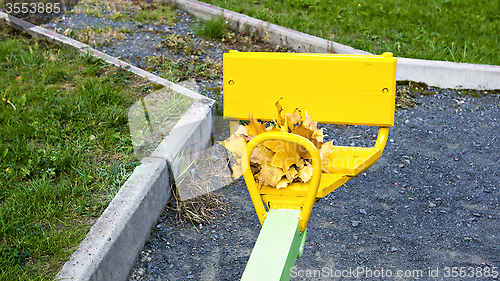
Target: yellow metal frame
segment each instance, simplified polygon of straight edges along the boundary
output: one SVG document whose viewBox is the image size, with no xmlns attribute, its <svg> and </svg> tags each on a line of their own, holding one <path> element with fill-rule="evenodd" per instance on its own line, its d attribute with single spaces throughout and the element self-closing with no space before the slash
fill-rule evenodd
<svg viewBox="0 0 500 281">
<path fill-rule="evenodd" d="M 317 148 L 307 139 L 294 134 L 278 132 L 267 132 L 259 135 L 250 140 L 246 147 L 246 151 L 243 155 L 242 163 L 243 175 L 253 204 L 262 226 L 267 214 L 266 207 L 269 209 L 297 209 L 301 210 L 300 226 L 302 231 L 306 229 L 308 220 L 315 201 L 327 195 L 373 165 L 381 155 L 386 143 L 388 136 L 389 128 L 379 128 L 377 140 L 373 148 L 353 147 L 338 147 L 346 149 L 349 152 L 354 154 L 358 151 L 371 151 L 369 159 L 364 159 L 358 170 L 354 174 L 336 173 L 322 173 L 321 159 Z M 311 180 L 307 183 L 293 183 L 284 188 L 279 189 L 269 186 L 259 186 L 256 182 L 251 171 L 249 159 L 254 149 L 261 143 L 269 140 L 277 140 L 295 143 L 301 145 L 309 151 L 312 157 L 313 173 Z"/>
<path fill-rule="evenodd" d="M 262 225 L 267 215 L 266 209 L 292 209 L 301 210 L 300 227 L 304 232 L 314 203 L 373 165 L 380 157 L 385 147 L 390 127 L 394 125 L 396 82 L 396 60 L 390 52 L 379 55 L 348 55 L 244 52 L 231 51 L 224 55 L 223 67 L 224 71 L 224 117 L 231 120 L 230 125 L 231 135 L 238 125 L 238 120 L 248 120 L 248 113 L 258 119 L 268 121 L 276 117 L 275 101 L 279 100 L 283 107 L 289 109 L 304 108 L 314 120 L 324 123 L 379 126 L 377 139 L 374 147 L 353 147 L 335 146 L 334 151 L 325 163 L 321 163 L 318 150 L 310 141 L 298 135 L 276 132 L 267 132 L 254 137 L 247 145 L 242 161 L 244 178 L 259 219 Z M 313 176 L 309 183 L 293 183 L 284 188 L 278 189 L 268 186 L 258 186 L 249 167 L 250 156 L 255 147 L 266 140 L 279 140 L 300 144 L 311 153 L 313 164 Z"/>
<path fill-rule="evenodd" d="M 255 137 L 246 144 L 246 153 L 243 154 L 242 164 L 243 176 L 247 185 L 248 190 L 255 209 L 259 218 L 261 225 L 264 223 L 267 213 L 263 204 L 257 183 L 255 181 L 250 168 L 250 156 L 254 149 L 261 143 L 268 140 L 277 140 L 295 143 L 301 145 L 311 153 L 313 172 L 312 177 L 308 183 L 301 185 L 308 186 L 305 197 L 288 196 L 284 195 L 280 196 L 285 205 L 289 205 L 284 209 L 301 209 L 299 223 L 302 232 L 306 230 L 307 225 L 316 197 L 321 177 L 321 159 L 318 151 L 314 144 L 304 137 L 289 133 L 275 132 L 266 132 Z M 298 200 L 292 200 L 295 198 L 301 198 Z M 267 204 L 268 208 L 273 207 Z M 280 207 L 284 207 L 282 204 Z"/>
</svg>

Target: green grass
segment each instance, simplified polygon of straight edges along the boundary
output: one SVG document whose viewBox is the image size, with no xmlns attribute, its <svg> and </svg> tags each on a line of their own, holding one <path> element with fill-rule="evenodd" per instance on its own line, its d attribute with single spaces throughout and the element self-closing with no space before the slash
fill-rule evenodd
<svg viewBox="0 0 500 281">
<path fill-rule="evenodd" d="M 500 65 L 500 1 L 434 0 L 405 1 L 401 0 L 370 1 L 364 0 L 353 1 L 343 0 L 285 0 L 279 1 L 265 0 L 247 1 L 225 0 L 201 0 L 211 4 L 306 33 L 377 54 L 389 51 L 400 57 L 484 64 Z"/>
<path fill-rule="evenodd" d="M 215 39 L 221 39 L 225 36 L 228 31 L 229 26 L 226 22 L 225 18 L 221 16 L 217 17 L 214 17 L 208 20 L 203 22 L 196 25 L 194 29 L 194 34 L 201 37 Z"/>
<path fill-rule="evenodd" d="M 82 56 L 75 52 L 41 41 L 37 43 L 11 30 L 0 20 L 0 112 L 0 280 L 51 280 L 61 266 L 75 249 L 98 217 L 139 162 L 135 160 L 129 134 L 127 112 L 132 103 L 146 93 L 152 86 L 144 80 L 90 56 Z"/>
<path fill-rule="evenodd" d="M 196 57 L 191 57 L 187 60 L 180 59 L 176 60 L 161 56 L 155 56 L 148 58 L 148 62 L 147 69 L 151 71 L 154 70 L 158 70 L 159 76 L 175 83 L 191 79 L 214 79 L 220 77 L 222 74 L 222 65 L 220 62 L 207 60 L 202 60 Z"/>
<path fill-rule="evenodd" d="M 174 25 L 178 20 L 177 15 L 173 6 L 154 6 L 147 9 L 143 9 L 133 15 L 133 20 L 140 22 L 148 21 L 152 21 L 161 24 L 165 24 Z"/>
</svg>

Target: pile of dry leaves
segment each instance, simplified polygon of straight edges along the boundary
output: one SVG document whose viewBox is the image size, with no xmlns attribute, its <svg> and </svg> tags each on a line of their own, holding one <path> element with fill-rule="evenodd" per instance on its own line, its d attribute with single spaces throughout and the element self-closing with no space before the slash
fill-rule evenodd
<svg viewBox="0 0 500 281">
<path fill-rule="evenodd" d="M 303 147 L 293 143 L 274 140 L 268 140 L 258 145 L 251 155 L 250 160 L 250 167 L 255 179 L 260 186 L 270 186 L 278 188 L 283 188 L 291 183 L 298 182 L 308 182 L 312 176 L 312 162 L 310 153 Z M 275 131 L 295 134 L 303 137 L 311 141 L 319 151 L 323 165 L 327 163 L 333 150 L 333 146 L 332 142 L 323 143 L 324 134 L 322 129 L 317 129 L 317 122 L 312 120 L 307 111 L 303 114 L 301 110 L 297 108 L 292 113 L 282 114 L 283 109 L 279 101 L 276 104 L 278 114 L 277 118 L 271 122 L 260 122 L 249 115 L 249 124 L 242 126 L 228 139 L 222 142 L 225 148 L 231 151 L 236 161 L 232 168 L 234 178 L 238 178 L 243 174 L 241 162 L 246 145 L 251 139 L 260 134 L 267 132 Z"/>
</svg>

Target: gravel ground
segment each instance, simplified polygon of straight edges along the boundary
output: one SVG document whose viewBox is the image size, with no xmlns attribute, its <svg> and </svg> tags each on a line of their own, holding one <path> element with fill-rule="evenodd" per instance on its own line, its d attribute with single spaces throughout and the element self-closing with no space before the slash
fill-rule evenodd
<svg viewBox="0 0 500 281">
<path fill-rule="evenodd" d="M 500 160 L 500 96 L 491 94 L 480 98 L 461 95 L 455 91 L 445 90 L 438 94 L 419 97 L 421 105 L 415 108 L 397 111 L 395 124 L 383 155 L 373 167 L 315 204 L 309 224 L 304 254 L 297 262 L 292 277 L 296 280 L 333 280 L 337 270 L 372 270 L 371 274 L 358 276 L 363 279 L 392 280 L 415 280 L 421 269 L 420 280 L 494 280 L 495 278 L 478 277 L 481 272 L 500 271 L 500 208 L 499 204 Z M 231 208 L 230 212 L 208 226 L 198 226 L 198 232 L 191 225 L 177 225 L 172 212 L 166 212 L 160 219 L 131 274 L 130 280 L 238 280 L 242 273 L 260 230 L 260 226 L 243 181 L 239 181 L 219 191 L 227 200 Z M 337 145 L 369 145 L 374 143 L 376 130 L 361 126 L 324 126 Z M 391 271 L 395 277 L 398 272 L 414 276 L 406 278 L 375 278 L 378 270 Z M 465 277 L 452 278 L 452 267 L 465 267 Z M 324 273 L 321 277 L 306 277 L 317 269 Z"/>
<path fill-rule="evenodd" d="M 78 35 L 83 29 L 112 27 L 116 30 L 125 30 L 124 39 L 112 38 L 109 43 L 100 41 L 95 44 L 90 44 L 93 48 L 125 61 L 131 64 L 147 70 L 156 75 L 168 79 L 161 70 L 161 62 L 158 62 L 158 58 L 168 58 L 175 62 L 174 68 L 186 68 L 188 64 L 199 65 L 210 61 L 208 68 L 215 68 L 219 65 L 220 69 L 212 70 L 219 74 L 214 77 L 201 77 L 190 71 L 180 79 L 191 78 L 195 79 L 197 88 L 193 88 L 190 84 L 189 88 L 215 100 L 220 104 L 222 103 L 222 55 L 230 50 L 249 51 L 281 51 L 286 49 L 276 47 L 256 40 L 248 36 L 234 36 L 234 39 L 225 41 L 202 38 L 194 35 L 194 29 L 201 21 L 192 17 L 180 10 L 176 10 L 178 21 L 174 24 L 159 24 L 155 22 L 138 22 L 123 20 L 112 20 L 106 17 L 96 17 L 85 14 L 67 14 L 46 23 L 42 26 L 78 40 Z M 199 54 L 186 54 L 185 49 L 170 49 L 162 43 L 167 36 L 180 35 L 185 41 L 177 42 L 180 46 L 185 42 L 192 47 L 196 47 L 202 50 Z M 99 38 L 105 40 L 110 38 Z"/>
<path fill-rule="evenodd" d="M 351 270 L 372 270 L 367 274 L 357 276 L 369 280 L 416 280 L 419 273 L 419 280 L 491 280 L 500 270 L 500 219 L 499 196 L 500 168 L 500 97 L 497 93 L 476 97 L 449 90 L 430 89 L 438 94 L 418 96 L 420 106 L 396 112 L 396 121 L 383 155 L 373 167 L 323 199 L 315 205 L 311 216 L 304 254 L 297 262 L 291 277 L 295 280 L 334 280 L 339 273 L 353 277 Z M 225 197 L 230 210 L 208 225 L 193 226 L 176 222 L 174 213 L 167 211 L 162 215 L 130 276 L 130 280 L 237 280 L 241 276 L 260 230 L 260 226 L 243 181 L 239 180 L 217 192 Z M 165 48 L 155 48 L 162 40 L 162 34 L 174 33 L 189 36 L 201 44 L 203 39 L 193 37 L 192 28 L 197 21 L 178 10 L 180 21 L 173 26 L 117 21 L 83 15 L 67 15 L 46 25 L 62 33 L 68 28 L 77 29 L 89 26 L 103 26 L 124 27 L 134 30 L 122 40 L 95 48 L 139 66 L 145 66 L 145 58 L 153 56 L 182 57 Z M 357 126 L 325 126 L 326 132 L 336 145 L 374 145 L 376 131 L 372 128 Z M 219 42 L 211 41 L 201 58 L 221 61 L 221 54 L 230 47 Z M 220 91 L 202 90 L 211 87 L 220 87 L 221 81 L 219 77 L 211 80 L 198 79 L 201 93 L 220 101 Z M 399 271 L 408 277 L 394 278 Z M 451 272 L 453 267 L 458 267 L 458 272 Z M 466 276 L 452 278 L 457 273 Z M 385 277 L 379 277 L 382 270 Z M 386 277 L 391 272 L 393 278 Z"/>
</svg>

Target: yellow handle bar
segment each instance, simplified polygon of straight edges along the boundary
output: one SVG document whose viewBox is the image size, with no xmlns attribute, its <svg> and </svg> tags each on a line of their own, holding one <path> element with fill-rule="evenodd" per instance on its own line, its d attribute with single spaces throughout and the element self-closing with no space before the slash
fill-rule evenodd
<svg viewBox="0 0 500 281">
<path fill-rule="evenodd" d="M 321 177 L 321 158 L 318 150 L 312 142 L 301 136 L 289 133 L 277 132 L 265 132 L 255 137 L 248 142 L 246 146 L 246 153 L 243 153 L 242 162 L 242 166 L 243 176 L 247 185 L 248 190 L 255 209 L 260 221 L 261 225 L 263 224 L 267 214 L 261 199 L 257 184 L 254 179 L 253 175 L 250 168 L 250 157 L 254 149 L 261 143 L 268 140 L 276 140 L 290 142 L 298 144 L 302 146 L 308 150 L 312 158 L 313 175 L 309 182 L 309 188 L 304 201 L 300 215 L 300 222 L 301 232 L 305 231 L 316 197 Z"/>
</svg>

